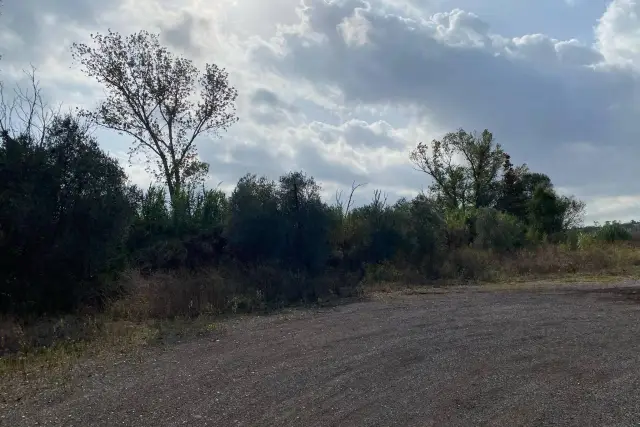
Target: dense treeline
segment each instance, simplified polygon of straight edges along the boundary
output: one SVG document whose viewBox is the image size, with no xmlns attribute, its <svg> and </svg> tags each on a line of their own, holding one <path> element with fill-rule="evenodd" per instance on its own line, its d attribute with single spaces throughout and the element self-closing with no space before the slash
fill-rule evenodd
<svg viewBox="0 0 640 427">
<path fill-rule="evenodd" d="M 0 302 L 3 311 L 42 311 L 69 310 L 81 303 L 97 303 L 118 294 L 117 275 L 128 268 L 137 268 L 149 275 L 156 271 L 200 268 L 229 264 L 244 267 L 267 265 L 297 274 L 300 280 L 260 290 L 268 300 L 295 300 L 312 298 L 335 289 L 320 289 L 304 278 L 317 277 L 331 271 L 362 272 L 366 265 L 388 263 L 412 267 L 426 278 L 439 278 L 451 252 L 467 246 L 504 253 L 549 239 L 565 239 L 563 234 L 581 207 L 577 201 L 557 195 L 548 177 L 511 166 L 508 156 L 501 154 L 487 133 L 478 138 L 461 131 L 454 135 L 466 138 L 469 152 L 502 156 L 502 167 L 479 185 L 470 166 L 480 159 L 470 158 L 469 164 L 436 172 L 441 177 L 429 194 L 388 203 L 379 191 L 366 206 L 351 207 L 349 203 L 329 205 L 321 199 L 319 185 L 303 172 L 291 172 L 275 181 L 253 175 L 242 177 L 229 197 L 219 190 L 193 186 L 179 190 L 172 202 L 161 185 L 143 191 L 128 184 L 123 168 L 100 149 L 97 142 L 75 117 L 68 116 L 55 119 L 41 142 L 28 136 L 4 134 L 0 151 L 0 264 L 1 283 Z M 462 195 L 454 205 L 454 194 Z M 479 144 L 488 144 L 483 152 Z"/>
<path fill-rule="evenodd" d="M 488 130 L 480 134 L 459 130 L 429 144 L 420 143 L 409 157 L 416 167 L 428 174 L 432 183 L 428 193 L 390 203 L 380 191 L 375 191 L 371 202 L 363 206 L 352 206 L 353 193 L 331 205 L 321 199 L 319 183 L 303 172 L 291 172 L 275 180 L 249 174 L 240 179 L 231 195 L 201 186 L 209 166 L 198 158 L 195 141 L 200 134 L 223 131 L 237 120 L 234 113 L 235 89 L 228 84 L 226 71 L 208 64 L 202 74 L 187 59 L 175 57 L 159 44 L 157 36 L 142 31 L 127 38 L 113 33 L 92 36 L 97 47 L 74 45 L 74 55 L 87 74 L 104 85 L 107 97 L 95 110 L 72 115 L 40 117 L 42 125 L 34 132 L 34 106 L 41 106 L 38 90 L 25 104 L 29 107 L 20 127 L 10 125 L 11 114 L 0 121 L 0 310 L 6 313 L 70 311 L 82 304 L 99 305 L 126 292 L 117 277 L 130 268 L 149 276 L 162 271 L 226 269 L 249 276 L 258 268 L 264 268 L 259 280 L 247 280 L 239 292 L 259 293 L 265 301 L 290 301 L 312 299 L 363 278 L 368 266 L 389 265 L 409 270 L 426 279 L 470 276 L 457 254 L 468 248 L 505 255 L 544 242 L 574 242 L 568 230 L 579 224 L 584 206 L 580 201 L 557 194 L 549 177 L 529 170 L 526 165 L 516 166 Z M 85 123 L 96 124 L 133 137 L 132 151 L 144 154 L 159 184 L 143 190 L 130 184 L 121 166 L 102 150 Z"/>
</svg>

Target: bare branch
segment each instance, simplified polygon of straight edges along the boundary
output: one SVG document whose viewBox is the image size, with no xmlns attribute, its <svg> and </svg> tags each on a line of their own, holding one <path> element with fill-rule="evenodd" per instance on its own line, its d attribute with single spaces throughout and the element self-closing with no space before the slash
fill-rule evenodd
<svg viewBox="0 0 640 427">
<path fill-rule="evenodd" d="M 367 184 L 364 183 L 358 184 L 354 181 L 352 184 L 350 193 L 348 201 L 346 210 L 345 215 L 349 212 L 352 206 L 353 196 L 356 190 L 361 187 Z"/>
<path fill-rule="evenodd" d="M 61 104 L 55 109 L 45 102 L 42 93 L 39 82 L 36 77 L 36 67 L 32 66 L 30 70 L 22 70 L 28 79 L 29 84 L 26 88 L 16 85 L 13 90 L 13 95 L 11 99 L 7 99 L 4 85 L 0 83 L 0 130 L 14 136 L 21 135 L 28 135 L 33 141 L 43 144 L 50 124 L 60 112 L 61 108 Z"/>
<path fill-rule="evenodd" d="M 358 184 L 354 181 L 351 186 L 351 191 L 350 189 L 349 197 L 347 202 L 346 209 L 345 208 L 344 203 L 342 199 L 343 193 L 343 189 L 336 190 L 335 197 L 336 206 L 338 207 L 341 212 L 343 217 L 346 217 L 350 211 L 352 207 L 353 200 L 353 196 L 356 190 L 363 186 L 367 183 L 360 183 Z"/>
</svg>

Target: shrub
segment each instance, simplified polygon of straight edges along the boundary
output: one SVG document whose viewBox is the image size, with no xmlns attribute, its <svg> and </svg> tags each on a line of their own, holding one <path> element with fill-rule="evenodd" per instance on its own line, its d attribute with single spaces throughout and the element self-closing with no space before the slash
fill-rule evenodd
<svg viewBox="0 0 640 427">
<path fill-rule="evenodd" d="M 153 271 L 186 268 L 193 269 L 217 263 L 222 255 L 226 243 L 222 235 L 228 209 L 226 196 L 222 191 L 203 189 L 196 192 L 193 187 L 176 194 L 174 205 L 169 205 L 165 190 L 151 185 L 145 194 L 137 190 L 136 197 L 135 216 L 128 240 L 128 245 L 132 262 L 137 267 L 148 273 Z"/>
<path fill-rule="evenodd" d="M 583 250 L 588 249 L 594 246 L 596 242 L 596 239 L 593 233 L 589 233 L 580 231 L 578 234 L 577 241 L 577 248 L 581 250 Z"/>
<path fill-rule="evenodd" d="M 446 248 L 448 240 L 447 228 L 443 217 L 435 205 L 432 201 L 423 196 L 418 196 L 411 202 L 409 212 L 409 228 L 405 237 L 410 243 L 410 251 L 408 259 L 430 277 L 435 276 L 446 255 Z"/>
<path fill-rule="evenodd" d="M 56 118 L 49 128 L 42 143 L 37 143 L 28 135 L 14 138 L 5 133 L 0 146 L 0 310 L 23 312 L 70 310 L 83 301 L 92 300 L 98 302 L 104 299 L 107 282 L 125 266 L 124 249 L 126 234 L 132 214 L 132 193 L 123 170 L 116 161 L 99 149 L 98 144 L 74 117 Z"/>
<path fill-rule="evenodd" d="M 449 253 L 440 270 L 440 276 L 446 279 L 486 281 L 494 278 L 494 273 L 491 269 L 496 261 L 489 252 L 469 247 L 455 249 Z"/>
<path fill-rule="evenodd" d="M 525 233 L 524 228 L 515 217 L 490 208 L 482 208 L 477 211 L 475 225 L 476 236 L 473 245 L 477 248 L 499 252 L 510 252 L 524 245 Z"/>
</svg>

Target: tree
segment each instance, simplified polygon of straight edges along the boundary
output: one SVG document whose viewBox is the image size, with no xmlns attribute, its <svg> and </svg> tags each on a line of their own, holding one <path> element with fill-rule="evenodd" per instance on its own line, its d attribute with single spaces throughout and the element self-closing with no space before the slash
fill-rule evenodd
<svg viewBox="0 0 640 427">
<path fill-rule="evenodd" d="M 543 173 L 531 172 L 526 165 L 522 165 L 519 169 L 519 174 L 521 177 L 522 185 L 525 196 L 527 200 L 530 200 L 533 196 L 537 187 L 542 187 L 548 190 L 553 190 L 553 185 L 550 177 Z"/>
<path fill-rule="evenodd" d="M 446 134 L 441 141 L 436 140 L 432 141 L 431 153 L 427 144 L 420 143 L 410 156 L 411 160 L 418 169 L 426 173 L 434 179 L 431 189 L 437 200 L 450 209 L 454 209 L 471 207 L 475 208 L 488 207 L 494 204 L 498 196 L 498 177 L 504 158 L 504 153 L 500 145 L 495 143 L 492 133 L 485 129 L 480 135 L 460 130 Z"/>
<path fill-rule="evenodd" d="M 503 175 L 500 190 L 500 194 L 495 207 L 500 211 L 514 216 L 522 220 L 526 220 L 527 212 L 527 197 L 525 193 L 525 185 L 522 178 L 521 168 L 514 168 L 509 155 L 504 153 Z"/>
<path fill-rule="evenodd" d="M 475 247 L 498 252 L 509 252 L 519 247 L 524 243 L 525 231 L 524 226 L 519 222 L 517 218 L 507 213 L 499 212 L 498 210 L 490 208 L 483 208 L 478 210 L 476 218 L 476 227 L 477 235 L 473 243 Z"/>
<path fill-rule="evenodd" d="M 445 220 L 441 215 L 434 203 L 429 199 L 423 195 L 419 195 L 410 202 L 410 234 L 413 248 L 411 258 L 430 274 L 436 271 L 441 260 L 441 256 L 446 242 L 446 227 Z"/>
<path fill-rule="evenodd" d="M 195 143 L 198 137 L 205 134 L 216 136 L 237 121 L 234 103 L 237 96 L 237 90 L 229 84 L 227 71 L 213 64 L 206 64 L 204 72 L 200 73 L 191 60 L 175 56 L 160 44 L 158 35 L 142 31 L 124 38 L 120 34 L 110 31 L 105 35 L 92 33 L 91 37 L 96 47 L 74 43 L 72 49 L 73 57 L 83 68 L 87 75 L 94 78 L 104 86 L 107 96 L 94 111 L 83 111 L 83 114 L 102 126 L 130 136 L 134 139 L 130 155 L 144 154 L 150 171 L 167 186 L 170 198 L 173 203 L 186 184 L 201 181 L 208 172 L 208 164 L 200 161 Z"/>
<path fill-rule="evenodd" d="M 96 141 L 87 133 L 87 129 L 71 116 L 55 118 L 48 129 L 43 142 L 34 140 L 30 134 L 14 137 L 4 131 L 0 148 L 0 309 L 16 311 L 51 311 L 73 309 L 81 300 L 103 298 L 105 294 L 102 279 L 124 267 L 123 258 L 126 235 L 132 216 L 131 189 L 128 185 L 126 175 L 116 160 L 101 151 Z"/>
<path fill-rule="evenodd" d="M 583 224 L 586 205 L 583 201 L 577 199 L 573 196 L 562 196 L 559 201 L 563 206 L 563 228 L 566 229 L 578 228 Z"/>
<path fill-rule="evenodd" d="M 264 177 L 259 178 L 255 175 L 248 174 L 239 180 L 229 200 L 229 221 L 225 231 L 225 235 L 228 241 L 230 253 L 239 260 L 246 263 L 255 263 L 268 262 L 278 258 L 284 245 L 282 232 L 283 222 L 279 210 L 277 188 L 276 183 Z"/>
<path fill-rule="evenodd" d="M 528 203 L 529 219 L 529 224 L 530 228 L 538 237 L 549 236 L 555 233 L 562 231 L 563 227 L 564 216 L 566 208 L 562 200 L 553 189 L 539 184 L 535 189 L 531 198 Z"/>
<path fill-rule="evenodd" d="M 326 204 L 322 202 L 320 194 L 321 189 L 314 179 L 301 172 L 292 172 L 280 177 L 277 193 L 279 200 L 279 209 L 283 219 L 284 240 L 285 244 L 281 258 L 292 268 L 302 269 L 315 274 L 324 267 L 331 252 L 330 243 L 330 230 L 335 227 L 335 218 Z"/>
<path fill-rule="evenodd" d="M 21 138 L 28 137 L 32 142 L 43 145 L 49 129 L 54 119 L 60 116 L 60 108 L 55 110 L 47 104 L 42 95 L 42 91 L 36 75 L 36 70 L 33 66 L 30 71 L 24 70 L 25 75 L 30 83 L 27 88 L 16 85 L 13 89 L 13 94 L 8 96 L 2 82 L 0 82 L 0 132 L 4 133 L 13 138 Z"/>
<path fill-rule="evenodd" d="M 437 202 L 448 209 L 457 209 L 464 206 L 467 195 L 467 187 L 465 179 L 465 167 L 454 163 L 455 149 L 444 139 L 441 141 L 433 139 L 430 154 L 428 144 L 421 143 L 410 153 L 410 159 L 418 169 L 431 177 L 433 181 L 429 188 Z"/>
</svg>

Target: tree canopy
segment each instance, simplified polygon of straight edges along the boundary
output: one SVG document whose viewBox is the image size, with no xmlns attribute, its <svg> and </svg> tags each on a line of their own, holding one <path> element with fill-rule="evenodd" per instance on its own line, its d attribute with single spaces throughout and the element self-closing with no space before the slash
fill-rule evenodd
<svg viewBox="0 0 640 427">
<path fill-rule="evenodd" d="M 82 67 L 85 73 L 103 85 L 107 96 L 94 111 L 82 111 L 83 115 L 100 125 L 134 138 L 130 155 L 142 154 L 154 176 L 167 186 L 171 200 L 175 199 L 185 185 L 200 182 L 207 175 L 209 165 L 199 159 L 196 141 L 200 135 L 217 136 L 237 121 L 234 104 L 238 92 L 228 81 L 228 72 L 214 64 L 206 64 L 202 72 L 188 59 L 174 55 L 160 43 L 158 35 L 143 31 L 125 37 L 110 30 L 106 35 L 92 34 L 93 46 L 81 43 L 74 43 L 72 49 L 73 57 Z"/>
</svg>

